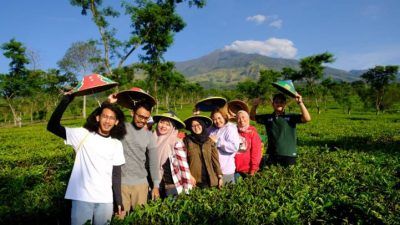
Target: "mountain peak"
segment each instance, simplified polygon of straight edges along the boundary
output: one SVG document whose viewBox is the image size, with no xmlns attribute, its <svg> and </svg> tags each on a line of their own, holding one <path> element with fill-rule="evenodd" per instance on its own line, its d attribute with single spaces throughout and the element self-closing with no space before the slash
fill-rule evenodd
<svg viewBox="0 0 400 225">
<path fill-rule="evenodd" d="M 299 61 L 292 59 L 276 58 L 255 54 L 249 54 L 231 50 L 218 49 L 208 54 L 195 59 L 182 62 L 176 62 L 176 69 L 187 77 L 190 81 L 198 82 L 205 87 L 226 86 L 234 86 L 238 82 L 248 79 L 257 79 L 259 75 L 260 70 L 265 69 L 271 69 L 280 71 L 285 67 L 289 67 L 298 70 L 299 68 Z M 358 75 L 349 73 L 347 71 L 326 67 L 325 72 L 326 77 L 330 76 L 334 79 L 339 80 L 352 81 L 358 79 Z"/>
</svg>

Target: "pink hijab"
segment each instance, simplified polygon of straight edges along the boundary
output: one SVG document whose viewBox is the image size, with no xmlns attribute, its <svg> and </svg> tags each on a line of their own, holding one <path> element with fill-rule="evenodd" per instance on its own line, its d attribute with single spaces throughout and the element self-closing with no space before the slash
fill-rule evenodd
<svg viewBox="0 0 400 225">
<path fill-rule="evenodd" d="M 169 156 L 173 154 L 173 151 L 177 138 L 178 131 L 174 126 L 169 119 L 166 119 L 170 122 L 171 126 L 171 130 L 167 133 L 163 135 L 160 134 L 158 130 L 158 124 L 154 133 L 153 133 L 155 137 L 157 145 L 157 149 L 159 154 L 160 176 L 160 179 L 162 179 L 163 173 L 164 172 L 162 167 L 165 163 L 169 157 Z"/>
</svg>

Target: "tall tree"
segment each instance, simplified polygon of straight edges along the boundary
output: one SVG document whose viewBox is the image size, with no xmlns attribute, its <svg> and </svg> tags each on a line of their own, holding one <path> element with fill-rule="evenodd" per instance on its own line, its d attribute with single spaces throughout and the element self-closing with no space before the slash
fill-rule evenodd
<svg viewBox="0 0 400 225">
<path fill-rule="evenodd" d="M 75 75 L 75 76 L 79 77 L 95 71 L 99 67 L 99 63 L 101 56 L 101 52 L 96 46 L 96 42 L 90 40 L 86 42 L 74 42 L 71 46 L 66 52 L 62 59 L 59 61 L 57 63 L 61 70 Z M 86 96 L 84 96 L 82 111 L 82 117 L 86 119 Z"/>
<path fill-rule="evenodd" d="M 108 74 L 112 76 L 112 71 L 111 58 L 113 53 L 118 54 L 117 49 L 123 44 L 114 37 L 116 30 L 115 28 L 112 28 L 107 20 L 107 17 L 117 17 L 120 15 L 118 11 L 115 10 L 111 7 L 102 7 L 102 0 L 70 0 L 71 5 L 80 7 L 82 8 L 81 15 L 87 15 L 87 11 L 90 10 L 92 17 L 93 22 L 95 23 L 98 29 L 100 36 L 101 41 L 103 48 L 103 52 L 104 56 L 103 58 L 104 62 L 104 66 L 106 69 Z"/>
<path fill-rule="evenodd" d="M 29 61 L 25 54 L 26 52 L 26 47 L 22 43 L 15 40 L 16 39 L 11 39 L 10 41 L 0 46 L 3 51 L 3 55 L 7 58 L 11 60 L 9 64 L 10 69 L 8 74 L 4 74 L 0 76 L 0 80 L 1 94 L 6 101 L 13 115 L 14 121 L 14 125 L 21 124 L 22 117 L 17 113 L 13 104 L 13 99 L 18 97 L 29 96 L 28 72 L 25 65 L 29 64 Z"/>
<path fill-rule="evenodd" d="M 350 115 L 352 110 L 357 102 L 359 101 L 359 97 L 357 96 L 356 92 L 350 83 L 344 82 L 334 82 L 329 85 L 331 92 L 337 103 L 342 106 L 345 111 Z"/>
<path fill-rule="evenodd" d="M 303 80 L 306 82 L 307 88 L 309 88 L 314 96 L 315 102 L 317 109 L 318 113 L 320 113 L 319 97 L 318 94 L 319 94 L 317 84 L 319 80 L 323 77 L 324 66 L 322 65 L 325 63 L 331 63 L 335 60 L 332 54 L 328 52 L 324 53 L 310 56 L 304 58 L 300 60 L 300 69 L 299 73 L 294 76 L 295 80 Z"/>
<path fill-rule="evenodd" d="M 116 29 L 111 27 L 107 19 L 109 17 L 116 17 L 121 14 L 111 7 L 102 7 L 102 0 L 70 0 L 71 5 L 82 7 L 82 14 L 86 15 L 89 9 L 93 20 L 98 28 L 104 49 L 104 63 L 110 76 L 113 72 L 111 59 L 113 55 L 118 60 L 117 68 L 122 67 L 124 63 L 133 52 L 141 45 L 145 55 L 140 56 L 142 61 L 150 65 L 147 69 L 148 75 L 153 84 L 152 91 L 157 100 L 157 82 L 162 61 L 162 56 L 173 41 L 173 34 L 182 30 L 185 25 L 182 19 L 176 12 L 176 5 L 185 1 L 183 0 L 134 0 L 132 4 L 125 1 L 122 4 L 125 9 L 125 14 L 131 18 L 131 35 L 127 40 L 122 41 L 115 38 Z M 189 6 L 203 7 L 205 4 L 205 0 L 187 0 Z"/>
<path fill-rule="evenodd" d="M 320 85 L 321 89 L 321 94 L 322 100 L 324 104 L 324 110 L 327 111 L 327 103 L 330 92 L 330 91 L 335 83 L 331 77 L 329 77 L 323 80 L 322 81 Z"/>
<path fill-rule="evenodd" d="M 394 81 L 398 72 L 398 66 L 377 66 L 374 68 L 370 69 L 362 75 L 361 76 L 370 86 L 371 90 L 373 90 L 373 92 L 375 100 L 375 104 L 376 114 L 380 114 L 379 113 L 382 107 L 383 98 L 386 90 L 390 82 Z"/>
<path fill-rule="evenodd" d="M 276 81 L 283 76 L 282 75 L 280 72 L 273 70 L 268 69 L 266 70 L 261 70 L 260 72 L 260 76 L 257 82 L 257 88 L 259 96 L 268 97 L 266 96 L 271 97 L 273 92 L 275 91 L 275 88 L 273 88 L 272 83 Z"/>
<path fill-rule="evenodd" d="M 137 20 L 136 13 L 141 10 L 151 9 L 151 4 L 168 4 L 173 6 L 173 10 L 175 10 L 175 5 L 184 1 L 185 0 L 159 0 L 155 1 L 147 0 L 133 0 L 134 4 L 131 4 L 125 1 L 121 1 L 123 6 L 125 7 L 125 15 L 131 17 L 133 23 L 128 29 L 132 29 L 131 36 L 126 40 L 118 40 L 115 36 L 117 29 L 111 26 L 108 20 L 110 18 L 120 17 L 120 12 L 109 6 L 103 6 L 103 1 L 99 0 L 70 0 L 71 5 L 80 7 L 82 9 L 81 14 L 86 16 L 89 10 L 90 11 L 92 19 L 97 26 L 103 48 L 104 60 L 104 65 L 107 71 L 108 75 L 112 75 L 113 71 L 112 58 L 116 59 L 117 63 L 117 68 L 121 68 L 125 62 L 139 46 L 145 43 L 149 35 L 154 35 L 146 30 L 136 31 L 139 27 L 138 24 L 149 22 Z M 205 4 L 205 0 L 188 0 L 189 6 L 203 7 Z M 155 14 L 159 12 L 149 10 L 148 13 L 151 13 L 151 16 L 156 16 L 162 20 L 167 21 L 168 17 L 163 18 L 167 14 Z M 149 27 L 143 26 L 147 29 L 153 29 L 153 26 Z M 167 25 L 164 30 L 170 29 Z"/>
<path fill-rule="evenodd" d="M 236 85 L 236 89 L 239 94 L 243 95 L 244 98 L 250 99 L 254 98 L 259 95 L 257 84 L 257 83 L 252 80 L 249 79 L 242 82 L 240 82 Z M 236 96 L 240 98 L 242 97 L 240 96 Z"/>
</svg>

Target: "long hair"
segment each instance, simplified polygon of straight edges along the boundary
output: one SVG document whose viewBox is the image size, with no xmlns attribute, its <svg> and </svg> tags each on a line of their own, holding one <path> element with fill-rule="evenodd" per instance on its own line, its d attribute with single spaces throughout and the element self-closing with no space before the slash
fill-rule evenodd
<svg viewBox="0 0 400 225">
<path fill-rule="evenodd" d="M 125 123 L 125 117 L 122 111 L 116 105 L 108 103 L 109 102 L 103 102 L 101 106 L 95 109 L 89 116 L 86 121 L 86 122 L 83 127 L 90 131 L 91 132 L 98 132 L 99 127 L 99 123 L 96 119 L 97 116 L 101 115 L 104 109 L 108 109 L 114 112 L 119 123 L 113 127 L 110 131 L 110 137 L 115 138 L 120 140 L 124 137 L 126 133 Z"/>
</svg>

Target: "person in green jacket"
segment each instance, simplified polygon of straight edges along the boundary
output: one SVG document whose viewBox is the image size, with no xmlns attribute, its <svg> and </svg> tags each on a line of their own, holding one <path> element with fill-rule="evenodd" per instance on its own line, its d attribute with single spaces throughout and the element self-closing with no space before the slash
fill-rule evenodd
<svg viewBox="0 0 400 225">
<path fill-rule="evenodd" d="M 303 102 L 302 96 L 298 94 L 295 95 L 295 100 L 300 108 L 301 114 L 285 114 L 286 100 L 286 95 L 280 93 L 273 96 L 272 106 L 274 110 L 274 112 L 270 114 L 257 115 L 256 110 L 260 102 L 259 98 L 253 100 L 253 105 L 250 114 L 250 118 L 260 124 L 266 125 L 265 126 L 268 138 L 268 144 L 267 153 L 269 157 L 267 164 L 278 164 L 284 166 L 284 167 L 295 164 L 298 155 L 296 147 L 297 143 L 296 128 L 296 124 L 301 123 L 305 123 L 311 121 L 311 117 L 306 107 Z"/>
</svg>

